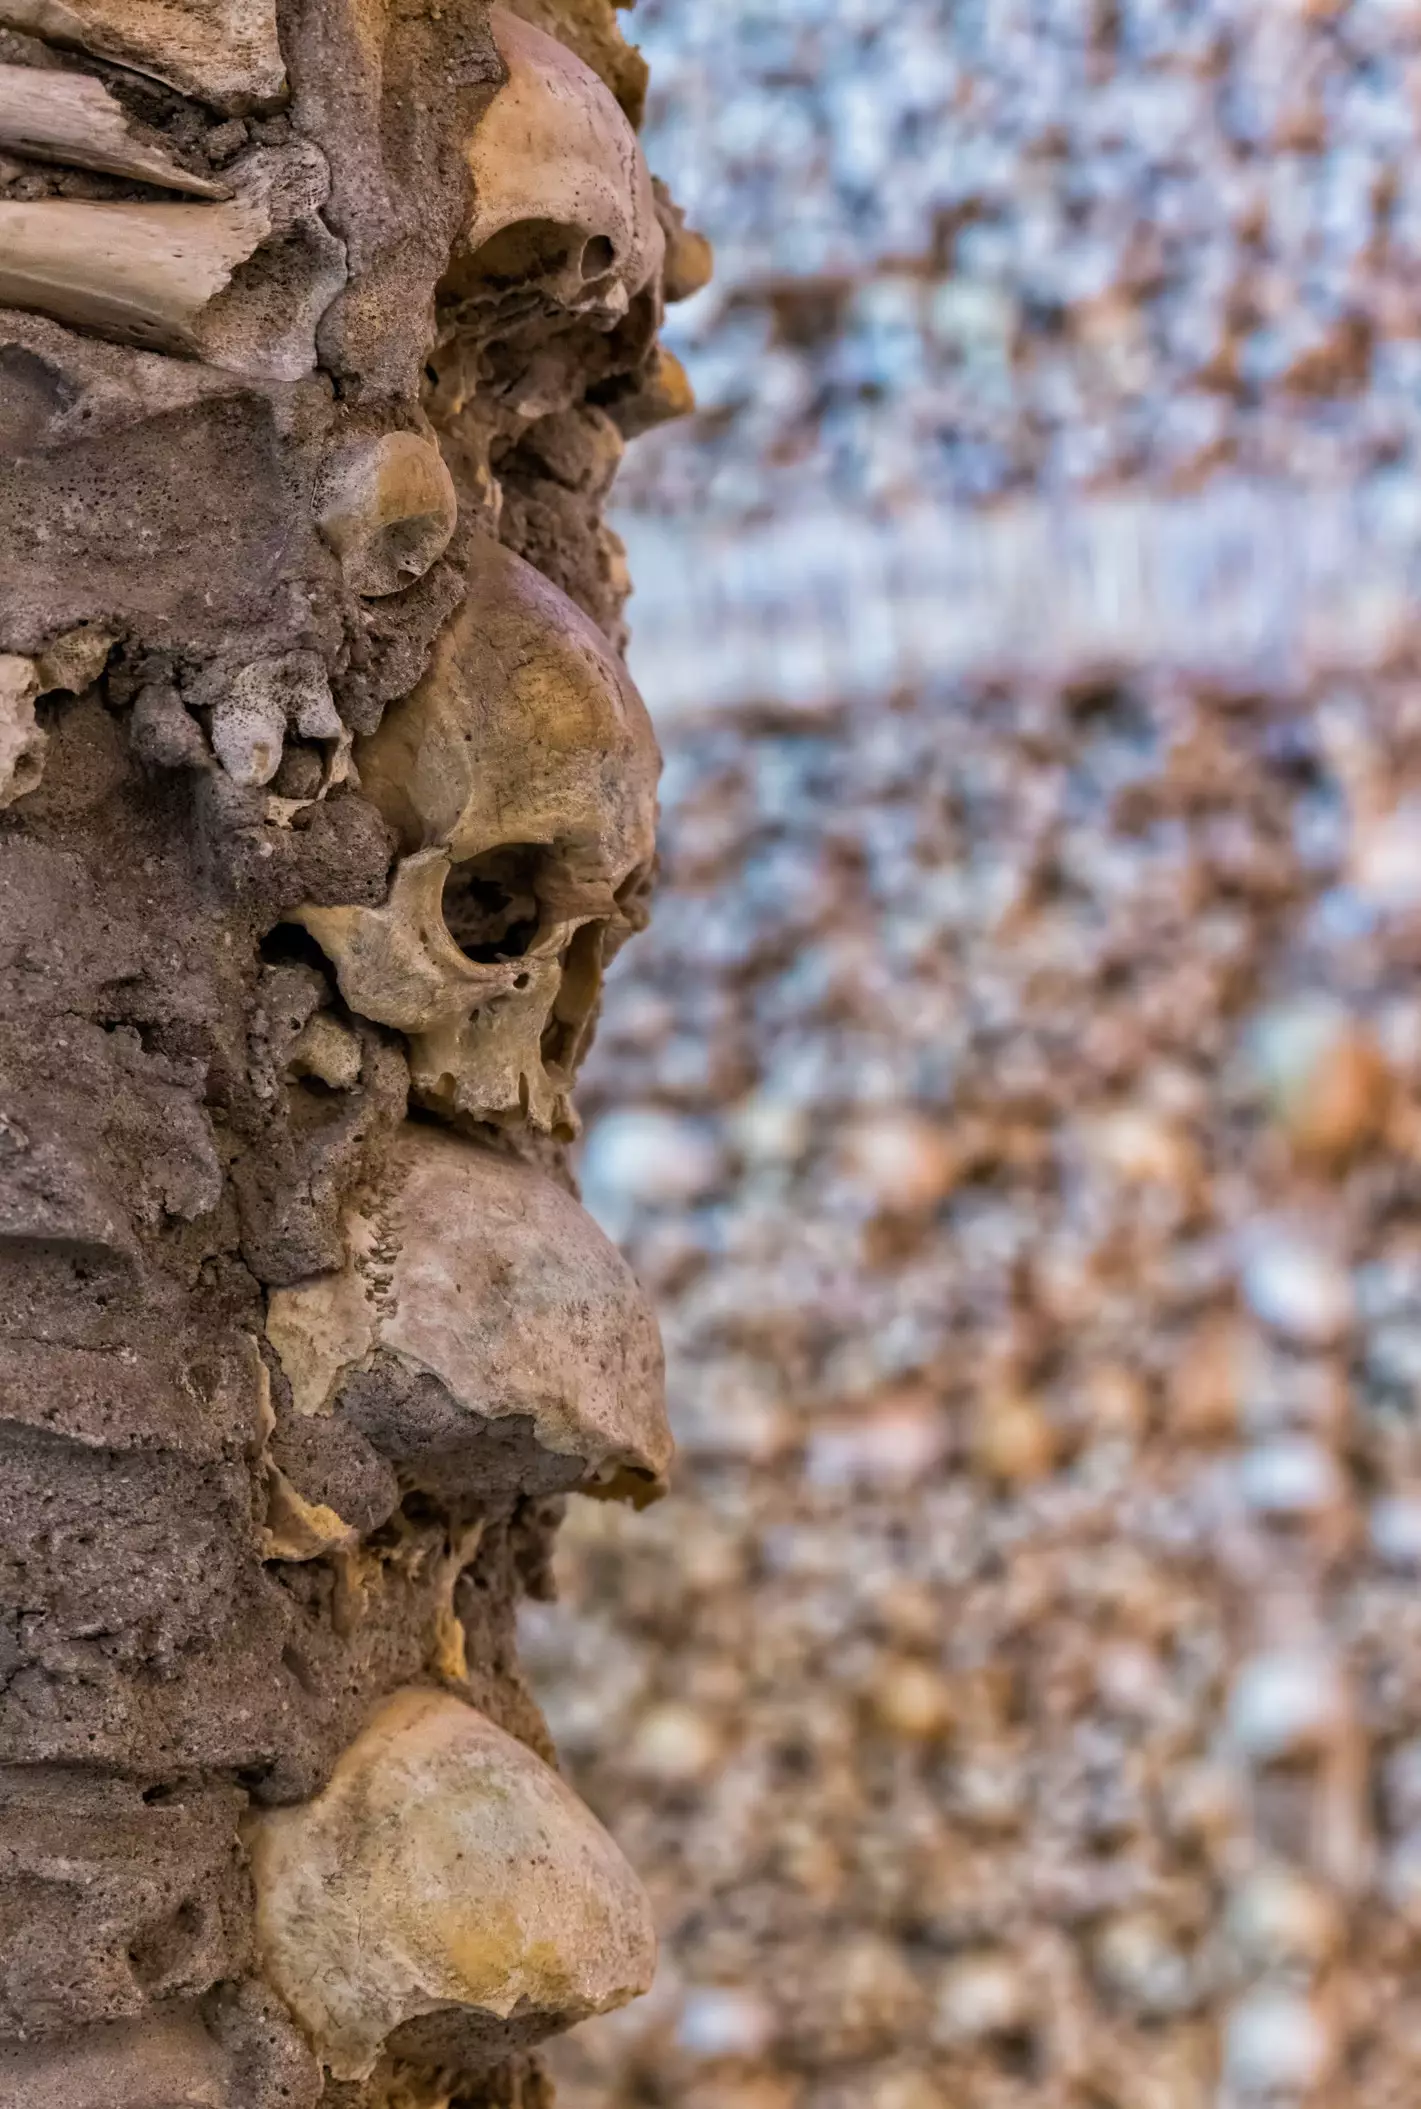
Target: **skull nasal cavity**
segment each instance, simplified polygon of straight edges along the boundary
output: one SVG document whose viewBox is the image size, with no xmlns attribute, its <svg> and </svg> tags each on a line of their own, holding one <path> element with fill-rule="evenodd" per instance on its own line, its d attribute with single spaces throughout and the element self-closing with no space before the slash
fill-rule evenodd
<svg viewBox="0 0 1421 2109">
<path fill-rule="evenodd" d="M 442 900 L 444 922 L 451 937 L 469 959 L 485 963 L 524 956 L 538 929 L 538 906 L 535 882 L 539 851 L 535 846 L 507 846 L 453 867 L 446 880 Z"/>
<path fill-rule="evenodd" d="M 616 261 L 616 251 L 613 242 L 605 236 L 597 236 L 589 239 L 583 249 L 580 262 L 581 276 L 587 281 L 601 276 L 612 269 Z"/>
</svg>

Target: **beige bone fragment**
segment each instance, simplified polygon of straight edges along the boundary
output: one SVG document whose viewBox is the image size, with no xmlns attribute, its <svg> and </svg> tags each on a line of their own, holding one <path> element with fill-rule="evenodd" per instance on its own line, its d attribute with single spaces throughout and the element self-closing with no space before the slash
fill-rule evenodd
<svg viewBox="0 0 1421 2109">
<path fill-rule="evenodd" d="M 34 661 L 17 654 L 0 654 L 0 809 L 7 807 L 36 788 L 42 775 L 47 736 L 36 720 L 35 700 L 41 689 Z"/>
<path fill-rule="evenodd" d="M 645 158 L 626 116 L 600 78 L 555 38 L 497 7 L 490 20 L 509 78 L 477 126 L 467 151 L 474 184 L 474 211 L 446 284 L 455 299 L 492 300 L 533 290 L 553 309 L 615 321 L 660 268 L 665 247 Z"/>
<path fill-rule="evenodd" d="M 564 1483 L 644 1501 L 659 1489 L 670 1460 L 662 1354 L 654 1315 L 627 1263 L 579 1204 L 540 1171 L 429 1127 L 408 1124 L 399 1131 L 376 1193 L 360 1201 L 347 1216 L 347 1266 L 271 1294 L 267 1328 L 301 1414 L 331 1412 L 345 1379 L 381 1352 L 410 1374 L 436 1377 L 466 1419 L 469 1436 L 484 1422 L 526 1417 L 539 1449 L 570 1464 Z M 393 1461 L 409 1476 L 452 1488 L 459 1481 L 461 1432 L 444 1422 L 426 1436 L 411 1426 L 407 1452 Z"/>
<path fill-rule="evenodd" d="M 0 64 L 0 149 L 48 162 L 111 174 L 208 199 L 221 199 L 230 195 L 225 185 L 187 171 L 168 152 L 137 137 L 125 110 L 100 81 L 86 74 Z"/>
<path fill-rule="evenodd" d="M 120 63 L 228 111 L 238 112 L 282 100 L 286 85 L 273 0 L 0 0 L 0 25 Z"/>
<path fill-rule="evenodd" d="M 0 301 L 154 350 L 198 352 L 197 323 L 203 311 L 230 282 L 235 269 L 253 254 L 268 230 L 264 216 L 241 203 L 203 205 L 93 202 L 54 198 L 35 201 L 0 201 Z"/>
<path fill-rule="evenodd" d="M 426 678 L 356 752 L 362 789 L 394 828 L 407 854 L 383 907 L 307 907 L 296 914 L 331 958 L 350 1008 L 410 1036 L 412 1085 L 424 1104 L 447 1116 L 530 1124 L 545 1132 L 571 1131 L 567 1094 L 599 999 L 603 961 L 632 925 L 626 904 L 652 867 L 659 754 L 645 707 L 621 664 L 590 620 L 550 581 L 502 546 L 479 536 L 470 561 L 468 598 L 442 633 Z"/>
<path fill-rule="evenodd" d="M 554 1771 L 470 1706 L 446 1693 L 407 1689 L 387 1701 L 340 1759 L 326 1788 L 306 1805 L 254 1814 L 245 1831 L 257 1893 L 257 1939 L 261 1966 L 336 2080 L 361 2080 L 373 2071 L 384 2043 L 403 2026 L 429 2016 L 466 2017 L 470 2042 L 529 2044 L 590 2015 L 607 2012 L 648 1989 L 656 1944 L 646 1895 L 612 1840 Z"/>
<path fill-rule="evenodd" d="M 312 148 L 302 145 L 252 154 L 234 174 L 235 197 L 220 203 L 95 202 L 56 198 L 0 201 L 0 302 L 151 350 L 197 356 L 228 370 L 281 379 L 295 379 L 315 366 L 315 323 L 344 278 L 343 251 L 318 218 L 326 184 L 324 164 Z M 271 239 L 284 251 L 278 268 L 233 286 L 234 276 Z"/>
</svg>

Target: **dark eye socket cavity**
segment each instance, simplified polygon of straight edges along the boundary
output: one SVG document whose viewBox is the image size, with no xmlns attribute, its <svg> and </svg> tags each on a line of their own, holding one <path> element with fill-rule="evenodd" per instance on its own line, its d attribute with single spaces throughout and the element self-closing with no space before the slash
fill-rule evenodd
<svg viewBox="0 0 1421 2109">
<path fill-rule="evenodd" d="M 467 958 L 480 963 L 493 963 L 524 957 L 537 935 L 540 917 L 536 880 L 543 851 L 536 845 L 508 845 L 455 866 L 446 878 L 442 903 L 445 928 Z"/>
</svg>

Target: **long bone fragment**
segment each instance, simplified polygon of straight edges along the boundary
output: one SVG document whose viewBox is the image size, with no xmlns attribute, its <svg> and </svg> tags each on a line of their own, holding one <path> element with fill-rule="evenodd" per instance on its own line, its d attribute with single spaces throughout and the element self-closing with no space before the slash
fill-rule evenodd
<svg viewBox="0 0 1421 2109">
<path fill-rule="evenodd" d="M 345 277 L 341 247 L 318 220 L 325 189 L 325 166 L 312 148 L 295 146 L 251 155 L 233 174 L 236 196 L 223 203 L 117 203 L 48 198 L 35 201 L 0 201 L 0 302 L 148 349 L 197 356 L 228 370 L 294 380 L 313 366 L 315 322 Z M 273 237 L 281 244 L 277 269 L 244 278 L 232 301 L 217 305 L 239 270 Z"/>
<path fill-rule="evenodd" d="M 168 153 L 136 136 L 125 111 L 99 80 L 81 73 L 0 64 L 0 148 L 37 160 L 115 175 L 207 199 L 223 199 L 231 195 L 226 185 L 187 171 Z"/>
<path fill-rule="evenodd" d="M 0 0 L 0 25 L 124 65 L 231 113 L 274 104 L 285 97 L 286 81 L 277 30 L 275 6 L 268 0 Z"/>
<path fill-rule="evenodd" d="M 34 311 L 153 350 L 197 353 L 197 320 L 265 237 L 268 223 L 248 205 L 127 204 L 49 199 L 0 202 L 0 303 Z"/>
</svg>

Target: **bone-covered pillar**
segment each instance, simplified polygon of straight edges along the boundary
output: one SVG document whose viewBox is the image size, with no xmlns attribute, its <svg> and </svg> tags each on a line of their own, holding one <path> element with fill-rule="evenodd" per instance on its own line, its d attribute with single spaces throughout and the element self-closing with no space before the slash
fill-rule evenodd
<svg viewBox="0 0 1421 2109">
<path fill-rule="evenodd" d="M 663 301 L 696 289 L 706 253 L 649 175 L 635 136 L 643 69 L 601 0 L 0 0 L 0 2109 L 536 2109 L 550 2098 L 531 2052 L 541 2037 L 643 1991 L 654 1963 L 647 1900 L 613 1842 L 562 1782 L 513 1648 L 518 1598 L 543 1592 L 562 1497 L 654 1498 L 669 1466 L 658 1332 L 639 1286 L 577 1202 L 563 1156 L 576 1127 L 569 1096 L 609 956 L 646 916 L 659 756 L 621 658 L 622 552 L 599 512 L 626 437 L 686 405 L 684 380 L 655 342 Z"/>
</svg>

